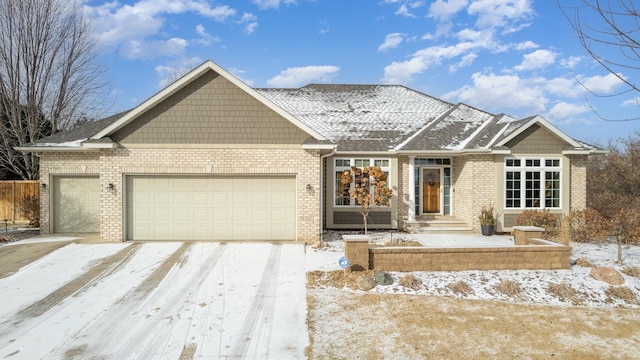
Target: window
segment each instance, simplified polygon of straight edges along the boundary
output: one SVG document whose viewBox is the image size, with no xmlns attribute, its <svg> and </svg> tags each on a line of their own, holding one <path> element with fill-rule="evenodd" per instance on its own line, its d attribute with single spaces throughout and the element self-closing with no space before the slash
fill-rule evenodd
<svg viewBox="0 0 640 360">
<path fill-rule="evenodd" d="M 352 186 L 356 183 L 360 183 L 363 179 L 354 177 L 354 183 L 352 183 L 350 187 L 346 187 L 340 190 L 341 184 L 341 177 L 344 171 L 351 170 L 351 166 L 355 166 L 361 168 L 371 166 L 371 164 L 380 167 L 383 172 L 387 175 L 387 183 L 386 187 L 390 187 L 390 181 L 389 177 L 390 173 L 390 159 L 366 158 L 339 158 L 334 160 L 334 206 L 355 206 L 355 201 L 350 198 L 349 191 Z"/>
<path fill-rule="evenodd" d="M 542 159 L 544 158 L 526 158 L 522 159 L 514 158 L 505 159 L 505 208 L 560 208 L 561 170 L 561 163 L 560 159 L 554 158 Z"/>
</svg>

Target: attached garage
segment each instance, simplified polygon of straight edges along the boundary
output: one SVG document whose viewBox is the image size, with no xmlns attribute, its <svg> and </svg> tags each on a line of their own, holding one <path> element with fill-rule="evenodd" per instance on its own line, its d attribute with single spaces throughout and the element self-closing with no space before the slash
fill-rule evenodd
<svg viewBox="0 0 640 360">
<path fill-rule="evenodd" d="M 53 203 L 52 209 L 53 215 L 53 232 L 58 233 L 79 233 L 100 232 L 100 185 L 98 177 L 62 176 L 54 176 L 53 181 L 52 197 Z"/>
<path fill-rule="evenodd" d="M 126 176 L 126 240 L 296 240 L 296 176 L 179 176 Z"/>
</svg>

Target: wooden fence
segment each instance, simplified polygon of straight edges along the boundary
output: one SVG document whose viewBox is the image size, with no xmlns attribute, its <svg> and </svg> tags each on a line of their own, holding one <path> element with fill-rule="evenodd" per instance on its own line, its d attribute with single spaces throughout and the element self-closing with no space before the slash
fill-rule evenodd
<svg viewBox="0 0 640 360">
<path fill-rule="evenodd" d="M 21 216 L 20 207 L 23 199 L 29 196 L 40 196 L 40 182 L 36 180 L 8 180 L 6 181 L 0 181 L 0 221 L 4 221 L 5 219 L 12 223 L 21 222 L 27 222 L 30 220 Z"/>
</svg>

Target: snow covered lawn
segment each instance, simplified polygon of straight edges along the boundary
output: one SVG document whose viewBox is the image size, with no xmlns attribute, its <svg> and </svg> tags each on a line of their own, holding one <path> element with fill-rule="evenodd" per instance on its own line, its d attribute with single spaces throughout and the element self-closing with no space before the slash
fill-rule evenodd
<svg viewBox="0 0 640 360">
<path fill-rule="evenodd" d="M 345 285 L 350 280 L 340 282 L 338 260 L 345 252 L 340 232 L 329 232 L 325 238 L 330 246 L 322 250 L 311 250 L 306 261 L 307 271 L 323 271 L 329 284 L 312 283 L 308 290 L 311 359 L 357 358 L 364 359 L 515 359 L 635 359 L 640 351 L 640 278 L 624 274 L 625 284 L 614 287 L 590 277 L 591 266 L 611 266 L 620 272 L 627 267 L 640 268 L 640 246 L 624 247 L 624 266 L 617 264 L 617 248 L 615 244 L 574 244 L 571 259 L 582 266 L 575 265 L 568 270 L 529 270 L 390 273 L 394 280 L 393 285 L 376 287 L 369 291 L 355 290 Z M 461 240 L 444 235 L 419 238 L 420 242 L 429 241 L 435 246 L 437 237 L 452 246 L 474 241 L 471 237 Z M 381 243 L 393 236 L 395 240 L 417 240 L 413 235 L 373 233 L 374 242 Z M 414 288 L 399 285 L 399 280 L 408 275 L 421 279 L 423 284 Z M 520 292 L 511 295 L 501 292 L 499 285 L 506 282 L 518 285 Z M 626 287 L 633 295 L 629 300 L 618 297 L 610 289 Z M 560 285 L 574 293 L 564 298 L 558 297 L 551 285 Z M 489 239 L 477 238 L 484 242 Z"/>
<path fill-rule="evenodd" d="M 304 246 L 300 244 L 234 243 L 168 243 L 69 244 L 32 263 L 0 281 L 0 357 L 15 359 L 66 359 L 79 358 L 124 359 L 256 358 L 303 359 L 308 343 L 306 323 Z"/>
</svg>

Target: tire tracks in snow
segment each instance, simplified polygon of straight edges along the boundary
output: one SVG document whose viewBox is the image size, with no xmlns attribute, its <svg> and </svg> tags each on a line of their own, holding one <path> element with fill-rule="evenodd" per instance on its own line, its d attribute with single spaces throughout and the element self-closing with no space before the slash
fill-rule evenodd
<svg viewBox="0 0 640 360">
<path fill-rule="evenodd" d="M 157 336 L 149 341 L 148 337 L 159 332 L 150 330 L 162 325 L 169 328 L 162 332 L 168 338 L 171 332 L 170 328 L 178 322 L 170 320 L 176 311 L 184 307 L 184 298 L 190 296 L 190 289 L 197 290 L 205 280 L 227 248 L 225 243 L 220 244 L 206 256 L 199 270 L 187 277 L 174 278 L 169 276 L 171 268 L 185 266 L 190 256 L 189 251 L 196 243 L 186 242 L 168 258 L 147 278 L 137 287 L 116 302 L 109 312 L 107 321 L 94 324 L 73 335 L 73 339 L 92 338 L 97 340 L 81 346 L 84 351 L 83 356 L 100 359 L 105 358 L 123 359 L 136 352 L 139 358 L 144 358 L 156 351 L 167 340 L 162 336 Z M 153 305 L 166 296 L 170 297 L 166 302 L 167 306 L 160 308 L 156 308 L 154 314 L 145 319 L 143 324 L 139 327 L 130 328 L 127 322 L 122 322 L 121 318 L 130 318 L 138 313 L 144 304 Z M 159 286 L 162 281 L 175 281 L 175 285 L 171 286 L 171 293 L 160 292 L 152 293 Z M 177 276 L 182 276 L 183 272 L 176 272 Z M 169 327 L 161 323 L 167 321 Z"/>
<path fill-rule="evenodd" d="M 282 244 L 274 244 L 271 248 L 268 261 L 265 267 L 260 283 L 248 312 L 245 317 L 241 330 L 229 356 L 231 358 L 268 358 L 268 352 L 270 343 L 271 333 L 273 329 L 273 315 L 275 311 L 275 303 L 277 290 L 279 270 L 282 248 Z M 247 354 L 252 344 L 254 347 L 255 354 Z M 262 318 L 263 322 L 259 327 L 258 323 Z M 265 336 L 260 340 L 261 335 Z M 261 347 L 264 347 L 261 352 Z"/>
<path fill-rule="evenodd" d="M 21 330 L 23 321 L 34 318 L 39 317 L 55 306 L 59 304 L 69 297 L 85 289 L 101 279 L 108 276 L 125 264 L 130 261 L 138 250 L 140 245 L 135 243 L 114 254 L 103 259 L 84 273 L 65 284 L 38 301 L 17 312 L 13 317 L 4 322 L 0 326 L 0 338 L 5 338 L 12 334 Z"/>
</svg>

